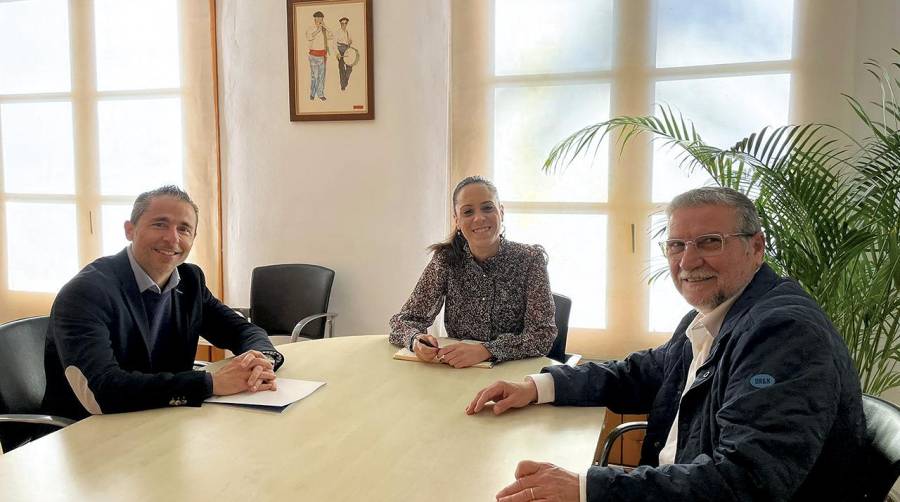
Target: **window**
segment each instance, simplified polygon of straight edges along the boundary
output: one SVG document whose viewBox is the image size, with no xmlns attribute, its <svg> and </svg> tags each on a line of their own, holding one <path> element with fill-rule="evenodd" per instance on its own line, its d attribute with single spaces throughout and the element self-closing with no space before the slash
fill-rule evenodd
<svg viewBox="0 0 900 502">
<path fill-rule="evenodd" d="M 495 0 L 454 2 L 452 36 L 452 182 L 470 174 L 487 174 L 495 180 L 506 209 L 505 229 L 510 240 L 543 244 L 550 255 L 549 270 L 553 291 L 573 297 L 569 350 L 595 356 L 609 356 L 660 344 L 689 309 L 666 278 L 648 286 L 649 274 L 664 264 L 650 232 L 665 224 L 659 213 L 676 193 L 711 182 L 704 174 L 684 175 L 674 159 L 674 152 L 634 139 L 623 152 L 604 141 L 595 155 L 575 161 L 563 174 L 547 175 L 539 169 L 552 147 L 562 138 L 587 125 L 620 115 L 654 114 L 654 103 L 671 105 L 690 118 L 707 141 L 720 146 L 728 146 L 761 127 L 787 124 L 792 81 L 797 66 L 793 54 L 793 0 L 616 1 L 612 0 Z"/>
<path fill-rule="evenodd" d="M 215 183 L 214 156 L 194 153 L 213 143 L 214 122 L 195 120 L 196 116 L 212 117 L 213 91 L 209 68 L 211 61 L 209 9 L 205 2 L 110 0 L 71 2 L 63 0 L 33 0 L 0 3 L 0 234 L 3 240 L 0 274 L 0 320 L 47 313 L 54 293 L 83 266 L 101 255 L 116 253 L 126 245 L 123 228 L 136 194 L 167 183 L 186 187 L 202 207 L 211 213 Z M 202 249 L 216 243 L 212 229 L 205 240 L 200 238 L 201 258 L 212 254 Z"/>
</svg>

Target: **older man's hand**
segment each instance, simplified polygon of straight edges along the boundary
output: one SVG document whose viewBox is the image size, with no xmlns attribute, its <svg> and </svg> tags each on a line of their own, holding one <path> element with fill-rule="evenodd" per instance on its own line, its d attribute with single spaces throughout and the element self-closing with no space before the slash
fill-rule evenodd
<svg viewBox="0 0 900 502">
<path fill-rule="evenodd" d="M 466 413 L 470 415 L 476 414 L 482 410 L 488 402 L 494 401 L 493 412 L 496 416 L 512 408 L 521 408 L 537 401 L 537 387 L 529 377 L 525 382 L 519 383 L 504 381 L 499 381 L 479 391 L 473 400 L 466 409 Z"/>
<path fill-rule="evenodd" d="M 579 502 L 580 496 L 578 475 L 553 464 L 524 460 L 518 464 L 515 475 L 517 480 L 497 493 L 496 498 L 498 502 L 525 502 L 534 500 L 554 502 Z"/>
</svg>

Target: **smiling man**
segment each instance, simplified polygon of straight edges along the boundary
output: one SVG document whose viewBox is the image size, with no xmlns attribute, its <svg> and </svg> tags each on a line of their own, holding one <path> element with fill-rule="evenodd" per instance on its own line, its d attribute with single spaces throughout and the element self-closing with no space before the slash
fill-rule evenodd
<svg viewBox="0 0 900 502">
<path fill-rule="evenodd" d="M 763 261 L 765 243 L 755 205 L 744 195 L 728 188 L 706 187 L 681 194 L 668 205 L 668 239 L 661 245 L 677 290 L 694 309 L 683 318 L 673 336 L 660 347 L 630 354 L 625 360 L 576 367 L 550 366 L 521 383 L 498 382 L 480 391 L 465 411 L 475 415 L 492 400 L 494 415 L 534 403 L 606 407 L 618 413 L 649 413 L 649 423 L 641 454 L 641 467 L 629 472 L 613 467 L 592 467 L 578 474 L 548 463 L 524 461 L 519 464 L 514 481 L 496 496 L 501 501 L 556 500 L 563 501 L 698 500 L 858 500 L 856 473 L 864 432 L 860 384 L 846 347 L 823 311 L 795 281 L 779 277 Z"/>
<path fill-rule="evenodd" d="M 206 287 L 202 271 L 195 265 L 185 263 L 197 232 L 198 208 L 184 191 L 174 186 L 165 186 L 139 195 L 134 204 L 130 220 L 124 223 L 125 236 L 132 243 L 116 255 L 100 258 L 87 266 L 61 289 L 53 304 L 47 338 L 45 361 L 48 382 L 44 405 L 48 412 L 77 419 L 93 414 L 124 412 L 158 407 L 187 405 L 198 406 L 208 396 L 276 389 L 275 372 L 284 359 L 274 348 L 266 333 L 217 300 Z M 239 355 L 214 374 L 193 370 L 193 362 L 200 335 L 217 346 L 228 349 Z"/>
</svg>

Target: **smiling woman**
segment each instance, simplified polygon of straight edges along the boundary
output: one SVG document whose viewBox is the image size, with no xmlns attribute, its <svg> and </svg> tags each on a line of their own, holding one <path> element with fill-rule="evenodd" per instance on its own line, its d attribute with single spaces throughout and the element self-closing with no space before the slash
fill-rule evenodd
<svg viewBox="0 0 900 502">
<path fill-rule="evenodd" d="M 452 193 L 454 230 L 446 241 L 432 245 L 433 257 L 401 311 L 390 319 L 390 343 L 411 348 L 419 358 L 429 361 L 436 359 L 456 368 L 467 367 L 488 360 L 497 362 L 546 355 L 555 337 L 554 306 L 547 271 L 547 257 L 542 247 L 507 241 L 503 235 L 503 207 L 500 203 L 496 187 L 487 179 L 475 175 L 459 182 Z M 459 344 L 437 350 L 437 340 L 425 334 L 443 305 L 445 310 L 444 321 L 447 332 L 453 338 L 478 340 L 481 344 Z"/>
</svg>

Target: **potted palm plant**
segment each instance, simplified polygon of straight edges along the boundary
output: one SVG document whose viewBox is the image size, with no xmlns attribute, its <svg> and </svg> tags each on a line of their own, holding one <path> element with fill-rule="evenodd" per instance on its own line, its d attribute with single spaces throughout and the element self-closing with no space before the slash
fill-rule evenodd
<svg viewBox="0 0 900 502">
<path fill-rule="evenodd" d="M 718 184 L 740 190 L 755 200 L 766 233 L 767 263 L 780 274 L 795 278 L 829 315 L 846 342 L 858 370 L 864 392 L 877 395 L 900 384 L 900 198 L 900 107 L 895 93 L 900 85 L 900 64 L 894 63 L 888 70 L 872 59 L 864 67 L 879 81 L 883 99 L 868 106 L 845 94 L 846 101 L 865 126 L 865 138 L 856 138 L 834 126 L 823 124 L 794 125 L 757 131 L 725 150 L 705 143 L 692 124 L 670 107 L 659 106 L 657 116 L 619 117 L 585 127 L 558 143 L 544 163 L 545 171 L 561 171 L 577 156 L 599 151 L 594 146 L 615 131 L 621 147 L 637 135 L 647 135 L 679 150 L 681 167 L 689 171 L 704 169 Z"/>
</svg>

